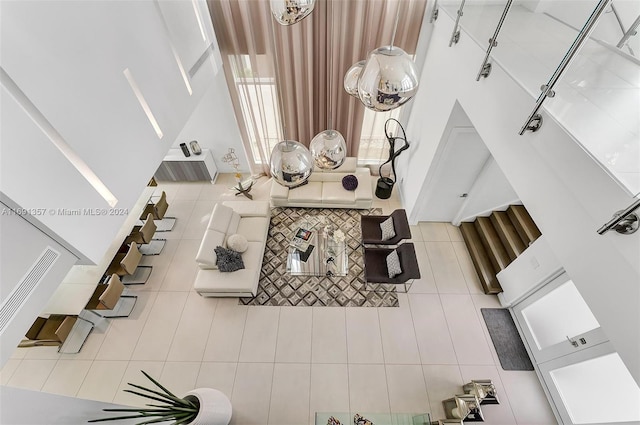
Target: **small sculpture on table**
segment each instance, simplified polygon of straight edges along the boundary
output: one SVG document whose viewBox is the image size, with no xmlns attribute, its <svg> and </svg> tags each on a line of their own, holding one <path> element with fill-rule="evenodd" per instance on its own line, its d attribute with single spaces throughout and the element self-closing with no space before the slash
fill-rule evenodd
<svg viewBox="0 0 640 425">
<path fill-rule="evenodd" d="M 242 180 L 242 176 L 239 170 L 239 159 L 235 153 L 235 151 L 233 148 L 229 148 L 228 152 L 222 158 L 222 162 L 230 164 L 234 168 L 235 172 L 234 176 L 236 181 L 236 186 L 233 187 L 237 191 L 236 196 L 243 195 L 248 198 L 252 200 L 253 198 L 250 192 L 254 182 L 250 179 L 244 182 Z"/>
</svg>

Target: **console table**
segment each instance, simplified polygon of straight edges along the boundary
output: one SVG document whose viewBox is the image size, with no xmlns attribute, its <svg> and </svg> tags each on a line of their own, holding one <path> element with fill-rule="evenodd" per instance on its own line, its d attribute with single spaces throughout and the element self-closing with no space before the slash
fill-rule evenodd
<svg viewBox="0 0 640 425">
<path fill-rule="evenodd" d="M 213 155 L 209 149 L 203 149 L 200 155 L 191 154 L 189 157 L 185 157 L 181 149 L 170 149 L 157 170 L 154 176 L 156 180 L 161 181 L 215 181 L 217 174 L 217 168 L 213 159 Z"/>
</svg>

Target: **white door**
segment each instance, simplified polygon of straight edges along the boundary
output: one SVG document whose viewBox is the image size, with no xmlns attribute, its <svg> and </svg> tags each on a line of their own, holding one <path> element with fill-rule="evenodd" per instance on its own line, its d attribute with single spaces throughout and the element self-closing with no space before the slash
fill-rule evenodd
<svg viewBox="0 0 640 425">
<path fill-rule="evenodd" d="M 472 187 L 487 160 L 490 156 L 490 152 L 473 127 L 455 127 L 451 131 L 441 151 L 437 152 L 434 160 L 435 168 L 432 174 L 427 177 L 418 202 L 422 203 L 417 217 L 417 221 L 452 221 L 464 203 L 466 196 Z"/>
<path fill-rule="evenodd" d="M 563 273 L 552 281 L 514 307 L 513 311 L 531 351 L 535 361 L 538 364 L 604 343 L 607 339 L 598 322 L 579 292 L 567 274 Z"/>
<path fill-rule="evenodd" d="M 557 411 L 564 424 L 640 424 L 640 389 L 610 342 L 606 342 L 539 365 L 539 370 L 546 386 L 556 406 Z"/>
</svg>

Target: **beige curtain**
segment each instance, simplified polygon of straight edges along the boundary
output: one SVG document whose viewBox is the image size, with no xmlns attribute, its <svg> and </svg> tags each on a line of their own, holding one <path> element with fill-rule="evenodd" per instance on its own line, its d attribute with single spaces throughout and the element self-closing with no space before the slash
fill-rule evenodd
<svg viewBox="0 0 640 425">
<path fill-rule="evenodd" d="M 276 137 L 297 140 L 308 146 L 312 138 L 319 132 L 330 127 L 339 131 L 345 136 L 349 156 L 357 156 L 364 110 L 360 102 L 346 93 L 343 88 L 343 79 L 346 72 L 357 61 L 366 59 L 369 52 L 378 47 L 391 44 L 397 15 L 398 25 L 394 45 L 402 48 L 410 54 L 414 54 L 427 0 L 317 0 L 313 14 L 293 26 L 280 26 L 271 16 L 268 0 L 208 0 L 212 20 L 223 58 L 225 72 L 234 105 L 246 147 L 250 138 L 276 129 L 281 132 Z M 271 145 L 268 140 L 263 140 L 261 149 L 246 149 L 254 155 L 254 162 L 263 164 L 263 171 L 267 171 Z M 266 78 L 275 80 L 277 96 L 281 96 L 281 103 L 257 92 L 255 86 Z M 242 102 L 250 93 L 252 98 L 267 101 L 261 112 L 242 113 Z M 239 73 L 248 60 L 251 72 L 244 77 L 249 78 L 256 84 L 239 86 L 237 82 Z M 284 128 L 277 124 L 265 122 L 276 116 L 281 120 Z M 270 115 L 269 108 L 276 108 L 278 113 Z"/>
</svg>

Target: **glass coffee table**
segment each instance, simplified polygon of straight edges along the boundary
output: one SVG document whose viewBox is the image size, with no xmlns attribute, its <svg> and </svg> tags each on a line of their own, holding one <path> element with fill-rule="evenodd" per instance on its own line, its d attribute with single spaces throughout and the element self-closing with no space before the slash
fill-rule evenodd
<svg viewBox="0 0 640 425">
<path fill-rule="evenodd" d="M 348 254 L 344 237 L 339 237 L 336 229 L 331 225 L 327 225 L 315 220 L 301 220 L 293 224 L 292 230 L 294 237 L 292 238 L 288 254 L 286 272 L 293 276 L 346 276 L 348 272 Z"/>
</svg>

